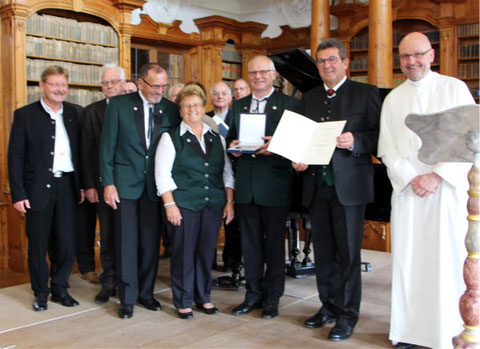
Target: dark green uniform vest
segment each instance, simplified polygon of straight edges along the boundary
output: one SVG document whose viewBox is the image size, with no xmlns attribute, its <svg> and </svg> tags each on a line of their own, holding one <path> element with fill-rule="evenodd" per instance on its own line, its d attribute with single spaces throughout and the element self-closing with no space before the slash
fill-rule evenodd
<svg viewBox="0 0 480 349">
<path fill-rule="evenodd" d="M 201 211 L 206 205 L 209 209 L 216 210 L 222 209 L 226 201 L 223 178 L 224 162 L 224 150 L 219 135 L 208 131 L 204 136 L 207 152 L 207 154 L 204 154 L 196 137 L 188 131 L 181 137 L 179 133 L 179 126 L 169 131 L 174 146 L 176 151 L 176 155 L 172 171 L 172 177 L 177 187 L 173 194 L 177 206 L 194 211 Z"/>
</svg>

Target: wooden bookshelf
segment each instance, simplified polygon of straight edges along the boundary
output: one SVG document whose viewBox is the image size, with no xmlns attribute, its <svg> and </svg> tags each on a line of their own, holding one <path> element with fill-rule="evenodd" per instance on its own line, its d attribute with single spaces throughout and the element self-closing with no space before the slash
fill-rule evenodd
<svg viewBox="0 0 480 349">
<path fill-rule="evenodd" d="M 457 77 L 465 82 L 468 86 L 477 103 L 479 102 L 479 22 L 474 23 L 465 23 L 457 26 Z"/>
</svg>

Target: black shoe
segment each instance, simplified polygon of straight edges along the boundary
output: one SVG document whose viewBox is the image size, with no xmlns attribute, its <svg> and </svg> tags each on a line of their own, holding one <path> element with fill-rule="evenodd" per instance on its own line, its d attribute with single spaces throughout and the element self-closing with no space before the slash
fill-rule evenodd
<svg viewBox="0 0 480 349">
<path fill-rule="evenodd" d="M 262 311 L 262 315 L 261 315 L 263 319 L 271 319 L 277 316 L 278 316 L 278 306 L 276 305 L 267 305 L 263 307 Z"/>
<path fill-rule="evenodd" d="M 71 296 L 66 292 L 67 293 L 65 293 L 61 295 L 56 295 L 52 294 L 51 299 L 52 302 L 58 303 L 66 307 L 74 307 L 79 305 L 79 302 L 77 301 Z"/>
<path fill-rule="evenodd" d="M 201 304 L 196 304 L 196 308 L 204 312 L 205 314 L 210 315 L 216 314 L 219 313 L 219 309 L 216 307 L 215 306 L 211 308 L 207 308 L 205 307 Z"/>
<path fill-rule="evenodd" d="M 244 302 L 232 310 L 232 314 L 237 315 L 242 315 L 250 313 L 253 310 L 262 308 L 262 304 L 261 302 L 259 303 L 244 301 Z"/>
<path fill-rule="evenodd" d="M 329 334 L 328 339 L 332 341 L 340 341 L 348 339 L 353 333 L 353 327 L 346 325 L 337 323 L 332 329 Z"/>
<path fill-rule="evenodd" d="M 320 328 L 330 323 L 334 323 L 336 319 L 333 317 L 327 315 L 319 311 L 314 315 L 309 318 L 304 322 L 304 326 L 308 328 Z"/>
<path fill-rule="evenodd" d="M 132 317 L 133 315 L 133 310 L 134 306 L 131 304 L 121 304 L 119 309 L 118 312 L 119 317 L 123 319 L 127 319 Z"/>
<path fill-rule="evenodd" d="M 177 309 L 177 313 L 180 319 L 188 320 L 189 319 L 193 319 L 193 313 L 192 311 L 183 313 L 178 310 Z"/>
<path fill-rule="evenodd" d="M 411 349 L 416 347 L 416 345 L 408 343 L 400 342 L 399 342 L 393 346 L 396 348 L 401 349 Z"/>
<path fill-rule="evenodd" d="M 110 297 L 115 295 L 115 289 L 110 289 L 102 288 L 100 292 L 95 296 L 95 303 L 100 304 L 106 303 L 109 299 Z"/>
<path fill-rule="evenodd" d="M 42 297 L 38 296 L 40 297 L 35 297 L 32 306 L 34 311 L 43 311 L 47 310 L 48 306 L 47 305 L 47 297 Z"/>
<path fill-rule="evenodd" d="M 160 311 L 162 310 L 162 306 L 161 305 L 157 300 L 152 297 L 151 299 L 146 300 L 138 299 L 138 301 L 137 302 L 142 305 L 147 309 L 153 311 Z"/>
</svg>

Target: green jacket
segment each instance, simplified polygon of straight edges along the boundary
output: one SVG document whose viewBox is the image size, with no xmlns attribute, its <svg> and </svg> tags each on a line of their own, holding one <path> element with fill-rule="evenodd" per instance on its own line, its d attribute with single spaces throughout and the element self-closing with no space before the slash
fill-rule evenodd
<svg viewBox="0 0 480 349">
<path fill-rule="evenodd" d="M 100 144 L 100 181 L 104 187 L 110 185 L 115 185 L 121 199 L 138 199 L 146 187 L 150 200 L 159 201 L 156 191 L 154 175 L 154 158 L 158 142 L 162 133 L 180 124 L 181 120 L 177 105 L 163 97 L 160 102 L 154 106 L 154 124 L 150 147 L 146 148 L 145 139 L 144 116 L 143 102 L 138 92 L 128 94 L 114 97 L 110 100 L 106 109 Z"/>
<path fill-rule="evenodd" d="M 293 170 L 291 166 L 291 161 L 275 154 L 269 155 L 256 155 L 244 154 L 236 159 L 235 190 L 235 202 L 239 204 L 247 204 L 252 202 L 258 205 L 277 207 L 285 207 L 290 205 L 291 199 L 292 182 Z M 265 109 L 267 123 L 265 136 L 272 136 L 283 114 L 285 109 L 298 112 L 300 107 L 299 100 L 279 93 L 275 91 L 268 99 Z M 238 139 L 239 122 L 241 113 L 249 113 L 252 95 L 246 97 L 234 102 L 232 109 L 233 119 L 226 140 L 228 146 L 232 140 Z"/>
</svg>

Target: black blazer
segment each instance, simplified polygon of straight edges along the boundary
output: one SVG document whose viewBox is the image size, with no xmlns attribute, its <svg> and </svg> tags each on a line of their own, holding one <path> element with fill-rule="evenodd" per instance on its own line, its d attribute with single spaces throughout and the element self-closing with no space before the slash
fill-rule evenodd
<svg viewBox="0 0 480 349">
<path fill-rule="evenodd" d="M 100 138 L 107 104 L 105 98 L 89 105 L 85 108 L 83 121 L 82 124 L 82 152 L 81 156 L 82 162 L 82 170 L 84 189 L 89 189 L 96 188 L 99 192 L 103 188 L 99 180 L 100 173 L 99 169 L 100 147 Z"/>
<path fill-rule="evenodd" d="M 379 122 L 381 106 L 379 91 L 375 86 L 357 82 L 347 79 L 336 92 L 336 97 L 331 98 L 331 121 L 340 120 L 347 121 L 343 132 L 352 132 L 354 139 L 354 147 L 352 151 L 336 148 L 332 157 L 331 163 L 333 168 L 336 192 L 341 204 L 345 206 L 362 205 L 373 201 L 373 167 L 371 159 L 371 155 L 376 153 L 379 129 Z M 303 95 L 301 107 L 304 115 L 315 121 L 320 122 L 322 117 L 326 117 L 328 108 L 326 92 L 323 85 L 309 91 Z M 309 207 L 312 199 L 316 182 L 316 166 L 310 166 L 304 175 L 303 186 L 303 206 Z"/>
<path fill-rule="evenodd" d="M 32 211 L 40 211 L 46 208 L 51 192 L 51 186 L 54 178 L 52 173 L 55 135 L 55 125 L 39 101 L 15 110 L 10 135 L 8 157 L 9 178 L 12 203 L 29 199 Z M 82 108 L 72 103 L 63 102 L 63 119 L 69 139 L 75 173 L 75 182 L 78 199 L 80 198 L 81 179 L 80 172 L 81 167 L 80 156 L 80 143 L 81 129 L 79 121 L 79 112 Z"/>
<path fill-rule="evenodd" d="M 228 127 L 229 126 L 230 126 L 231 121 L 232 123 L 233 117 L 232 111 L 229 107 L 228 112 L 224 120 Z M 213 117 L 215 114 L 214 110 L 210 110 L 212 111 L 206 112 L 206 115 Z"/>
</svg>

